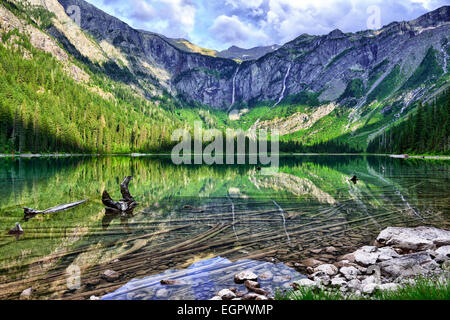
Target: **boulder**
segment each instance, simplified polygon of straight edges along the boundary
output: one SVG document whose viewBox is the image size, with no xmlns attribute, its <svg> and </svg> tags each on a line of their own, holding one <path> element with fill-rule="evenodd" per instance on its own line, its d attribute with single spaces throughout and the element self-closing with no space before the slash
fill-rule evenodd
<svg viewBox="0 0 450 320">
<path fill-rule="evenodd" d="M 309 259 L 306 259 L 301 262 L 304 266 L 309 267 L 315 268 L 316 267 L 322 264 L 324 264 L 324 262 L 311 258 L 307 258 Z"/>
<path fill-rule="evenodd" d="M 247 270 L 245 270 L 235 275 L 234 278 L 235 283 L 240 284 L 244 283 L 246 280 L 257 281 L 258 277 L 256 274 L 251 271 Z"/>
<path fill-rule="evenodd" d="M 450 245 L 446 245 L 441 247 L 434 251 L 439 255 L 445 256 L 447 256 L 445 257 L 450 258 Z"/>
<path fill-rule="evenodd" d="M 248 288 L 260 288 L 260 284 L 256 281 L 246 280 L 244 283 L 244 285 Z"/>
<path fill-rule="evenodd" d="M 351 262 L 355 262 L 355 257 L 353 253 L 348 253 L 350 254 L 346 254 L 339 257 L 338 258 L 337 260 L 340 261 L 347 260 L 345 261 Z"/>
<path fill-rule="evenodd" d="M 318 272 L 312 275 L 312 279 L 318 284 L 326 286 L 329 285 L 330 281 L 330 276 L 322 272 Z"/>
<path fill-rule="evenodd" d="M 391 260 L 389 259 L 400 257 L 400 256 L 393 248 L 389 247 L 383 247 L 378 249 L 379 256 L 378 257 L 378 261 L 382 261 Z"/>
<path fill-rule="evenodd" d="M 231 300 L 235 298 L 236 298 L 236 294 L 230 290 L 228 289 L 223 289 L 217 293 L 217 296 L 221 298 L 223 300 Z"/>
<path fill-rule="evenodd" d="M 352 280 L 357 278 L 357 277 L 360 273 L 360 271 L 356 268 L 352 266 L 348 266 L 350 267 L 343 267 L 339 270 L 342 275 L 348 280 Z"/>
<path fill-rule="evenodd" d="M 431 271 L 439 267 L 439 266 L 436 262 L 432 260 L 431 256 L 426 252 L 420 252 L 404 255 L 398 258 L 394 258 L 380 263 L 377 265 L 380 267 L 381 273 L 395 278 L 399 277 L 404 278 L 427 274 Z"/>
<path fill-rule="evenodd" d="M 379 285 L 375 283 L 368 283 L 370 284 L 366 284 L 362 289 L 362 292 L 365 294 L 371 294 L 376 291 L 379 287 Z"/>
<path fill-rule="evenodd" d="M 429 227 L 406 228 L 398 227 L 388 227 L 379 234 L 376 240 L 380 244 L 406 250 L 412 250 L 417 251 L 421 250 L 434 249 L 438 246 L 450 245 L 450 231 Z"/>
<path fill-rule="evenodd" d="M 345 279 L 341 277 L 337 276 L 331 280 L 331 286 L 337 288 L 346 287 L 347 285 L 347 283 Z"/>
<path fill-rule="evenodd" d="M 120 276 L 121 275 L 117 272 L 109 269 L 105 271 L 102 276 L 104 279 L 110 282 L 117 280 Z"/>
<path fill-rule="evenodd" d="M 330 276 L 333 276 L 337 274 L 338 272 L 338 268 L 335 266 L 331 264 L 324 264 L 314 268 L 314 272 L 322 272 Z"/>
<path fill-rule="evenodd" d="M 365 246 L 360 249 L 356 251 L 353 253 L 355 260 L 355 262 L 360 264 L 364 266 L 372 265 L 376 263 L 380 254 L 377 250 L 377 246 Z"/>
<path fill-rule="evenodd" d="M 355 291 L 360 290 L 361 290 L 361 281 L 357 279 L 354 279 L 347 282 L 348 289 L 349 288 Z"/>
</svg>

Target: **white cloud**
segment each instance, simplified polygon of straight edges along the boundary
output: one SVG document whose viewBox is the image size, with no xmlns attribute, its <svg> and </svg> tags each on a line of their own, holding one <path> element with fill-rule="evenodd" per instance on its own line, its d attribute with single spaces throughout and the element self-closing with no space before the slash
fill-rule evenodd
<svg viewBox="0 0 450 320">
<path fill-rule="evenodd" d="M 266 44 L 268 40 L 268 38 L 263 31 L 256 28 L 250 25 L 243 23 L 238 17 L 234 15 L 230 17 L 225 15 L 221 15 L 216 18 L 210 30 L 210 34 L 220 40 L 226 43 L 230 44 L 234 44 L 240 46 L 248 47 L 249 41 L 257 41 Z"/>
</svg>

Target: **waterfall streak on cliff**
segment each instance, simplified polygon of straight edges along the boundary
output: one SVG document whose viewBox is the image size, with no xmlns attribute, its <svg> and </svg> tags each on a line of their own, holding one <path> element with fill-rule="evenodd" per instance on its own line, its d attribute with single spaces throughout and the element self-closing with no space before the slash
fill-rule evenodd
<svg viewBox="0 0 450 320">
<path fill-rule="evenodd" d="M 282 91 L 278 100 L 272 107 L 273 108 L 277 106 L 283 99 L 285 94 L 286 88 L 286 84 L 288 76 L 289 76 L 292 65 L 290 64 L 288 67 L 288 68 L 283 81 L 283 86 Z"/>
</svg>

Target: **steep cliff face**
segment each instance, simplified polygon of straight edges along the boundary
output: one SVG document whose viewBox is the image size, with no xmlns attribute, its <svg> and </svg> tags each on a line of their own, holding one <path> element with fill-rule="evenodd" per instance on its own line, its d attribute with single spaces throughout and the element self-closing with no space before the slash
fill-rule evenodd
<svg viewBox="0 0 450 320">
<path fill-rule="evenodd" d="M 194 45 L 153 33 L 134 29 L 118 19 L 107 14 L 83 0 L 25 0 L 33 4 L 39 4 L 56 14 L 56 21 L 49 33 L 67 48 L 74 48 L 80 54 L 95 63 L 106 63 L 112 60 L 135 75 L 137 79 L 152 82 L 152 87 L 163 88 L 175 96 L 226 111 L 260 102 L 275 106 L 289 96 L 299 103 L 305 95 L 313 96 L 321 104 L 333 102 L 356 109 L 373 101 L 387 99 L 399 89 L 405 92 L 405 103 L 409 103 L 418 97 L 425 95 L 424 90 L 417 88 L 438 74 L 424 75 L 422 79 L 405 88 L 405 84 L 416 72 L 425 59 L 431 56 L 446 74 L 447 67 L 450 27 L 450 6 L 443 7 L 410 22 L 395 22 L 377 31 L 364 31 L 356 33 L 346 33 L 336 30 L 327 35 L 319 36 L 303 35 L 255 60 L 250 60 L 240 63 L 228 58 L 215 57 L 221 54 L 199 48 Z M 81 30 L 70 19 L 68 13 L 72 13 L 74 6 L 79 9 Z M 155 92 L 145 92 L 151 96 Z"/>
<path fill-rule="evenodd" d="M 446 47 L 450 31 L 450 7 L 443 7 L 412 21 L 393 23 L 377 31 L 367 31 L 345 34 L 338 29 L 325 36 L 315 36 L 303 35 L 256 60 L 246 61 L 240 64 L 230 59 L 220 58 L 182 50 L 163 37 L 153 33 L 136 30 L 82 0 L 58 0 L 65 9 L 74 5 L 81 8 L 81 28 L 88 32 L 100 43 L 105 41 L 117 48 L 131 61 L 131 69 L 144 71 L 158 79 L 159 72 L 167 75 L 166 80 L 160 80 L 160 84 L 174 94 L 180 95 L 190 100 L 224 110 L 231 109 L 236 103 L 247 104 L 259 101 L 282 101 L 285 97 L 305 92 L 311 92 L 317 95 L 321 102 L 340 101 L 351 106 L 360 105 L 374 97 L 373 91 L 394 71 L 399 79 L 391 87 L 392 92 L 399 88 L 415 71 L 425 57 L 429 49 L 433 48 L 438 52 L 437 58 L 442 67 L 446 66 Z M 361 91 L 358 95 L 344 94 L 356 78 L 360 81 Z"/>
</svg>

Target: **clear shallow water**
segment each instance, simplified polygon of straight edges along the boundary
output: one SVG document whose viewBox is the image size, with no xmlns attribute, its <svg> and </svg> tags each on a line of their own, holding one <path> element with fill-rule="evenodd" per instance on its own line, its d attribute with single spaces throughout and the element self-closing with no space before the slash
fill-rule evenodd
<svg viewBox="0 0 450 320">
<path fill-rule="evenodd" d="M 244 259 L 285 263 L 288 267 L 310 256 L 331 262 L 339 254 L 348 253 L 358 246 L 371 243 L 379 232 L 387 226 L 407 226 L 430 225 L 449 229 L 449 161 L 435 161 L 392 159 L 383 157 L 337 156 L 294 156 L 281 158 L 279 174 L 264 177 L 252 166 L 174 166 L 167 157 L 125 157 L 38 159 L 0 159 L 0 299 L 16 299 L 21 291 L 32 286 L 36 298 L 85 299 L 94 294 L 100 296 L 118 289 L 133 279 L 141 279 L 170 270 L 182 270 L 197 262 L 220 256 L 234 262 Z M 130 216 L 106 215 L 101 200 L 101 193 L 105 188 L 115 200 L 120 198 L 119 185 L 125 175 L 134 175 L 129 189 L 141 205 Z M 40 210 L 88 198 L 87 203 L 69 211 L 36 217 L 26 222 L 22 221 L 24 206 Z M 120 278 L 110 283 L 100 276 L 107 268 L 120 272 Z M 7 234 L 18 220 L 26 232 L 18 239 Z M 354 173 L 361 179 L 357 184 L 347 181 Z M 336 252 L 315 251 L 328 246 L 335 246 Z"/>
<path fill-rule="evenodd" d="M 198 261 L 187 268 L 182 270 L 168 270 L 160 274 L 147 277 L 143 279 L 135 279 L 131 281 L 124 286 L 113 292 L 102 297 L 102 300 L 207 300 L 215 296 L 216 293 L 223 289 L 234 288 L 241 292 L 247 291 L 244 285 L 235 284 L 234 279 L 234 275 L 244 270 L 250 270 L 259 275 L 264 275 L 259 280 L 260 285 L 273 296 L 277 290 L 289 288 L 291 283 L 306 277 L 280 263 L 276 264 L 269 262 L 263 262 L 252 260 L 240 260 L 234 263 L 227 259 L 219 257 Z M 167 279 L 180 281 L 175 285 L 161 285 L 161 280 L 169 280 Z"/>
</svg>

